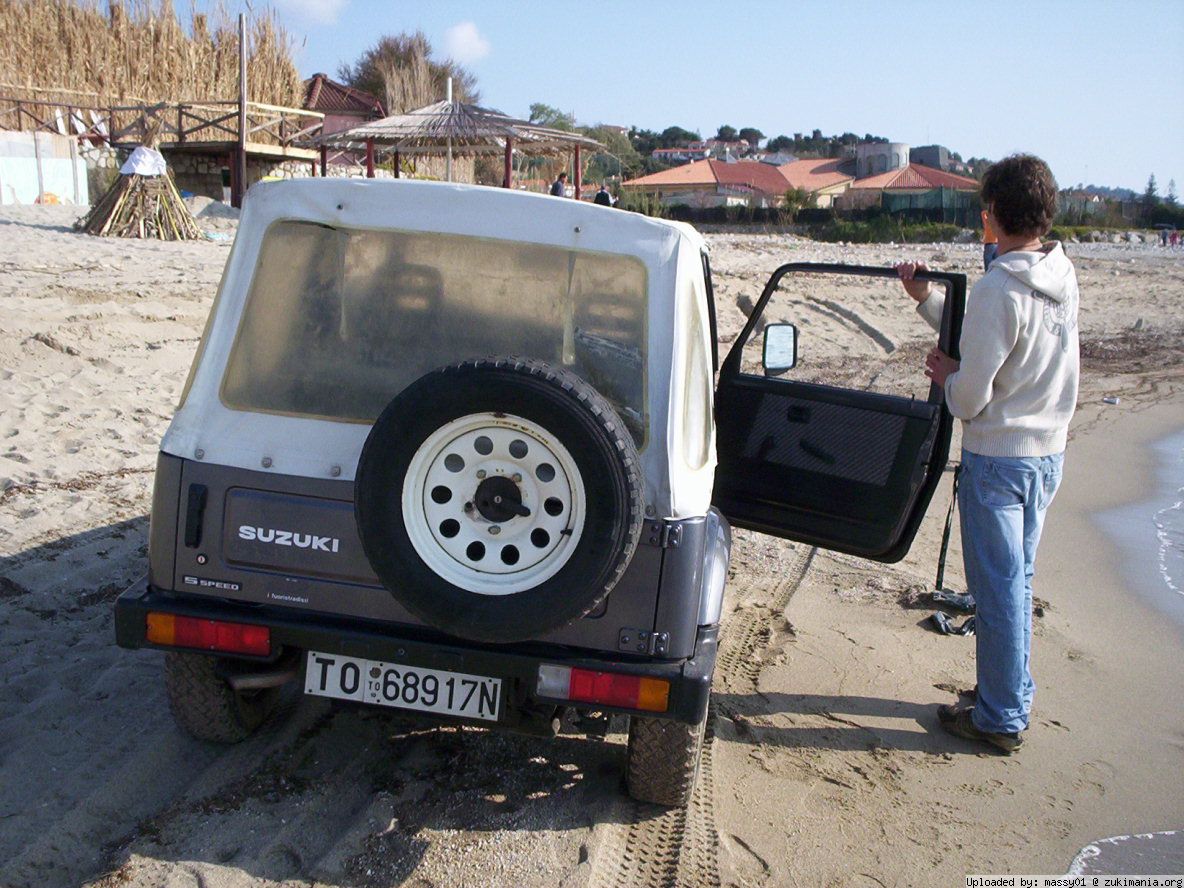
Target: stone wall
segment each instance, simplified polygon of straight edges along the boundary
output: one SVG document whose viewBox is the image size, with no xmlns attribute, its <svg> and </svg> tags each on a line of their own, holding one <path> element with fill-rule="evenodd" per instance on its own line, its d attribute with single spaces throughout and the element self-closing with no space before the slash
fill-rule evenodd
<svg viewBox="0 0 1184 888">
<path fill-rule="evenodd" d="M 200 154 L 191 152 L 164 151 L 164 156 L 179 190 L 191 192 L 219 201 L 223 200 L 224 175 L 222 170 L 226 170 L 225 184 L 229 184 L 229 155 Z"/>
<path fill-rule="evenodd" d="M 126 158 L 128 152 L 121 152 L 106 144 L 90 144 L 82 142 L 79 147 L 79 154 L 86 162 L 88 188 L 91 204 L 99 200 L 113 184 L 119 175 L 119 169 Z"/>
<path fill-rule="evenodd" d="M 229 187 L 229 155 L 170 150 L 162 151 L 179 189 L 220 201 L 224 200 L 224 187 Z M 88 182 L 93 200 L 104 193 L 115 179 L 127 153 L 103 145 L 85 147 L 81 152 L 87 163 Z M 267 177 L 289 179 L 319 175 L 319 161 L 299 160 L 271 160 L 248 157 L 247 187 Z M 445 179 L 445 160 L 439 157 L 421 158 L 405 163 L 404 176 Z M 365 178 L 364 162 L 354 163 L 331 163 L 327 171 L 328 177 Z M 474 180 L 474 163 L 472 158 L 455 158 L 453 166 L 453 181 L 470 182 Z M 385 179 L 394 178 L 389 162 L 376 164 L 375 177 Z"/>
<path fill-rule="evenodd" d="M 230 159 L 228 155 L 206 154 L 165 150 L 164 155 L 179 189 L 221 201 L 224 197 L 223 189 L 230 186 Z M 303 160 L 272 160 L 249 157 L 247 164 L 247 187 L 267 177 L 286 179 L 312 176 L 313 171 L 312 162 Z"/>
</svg>

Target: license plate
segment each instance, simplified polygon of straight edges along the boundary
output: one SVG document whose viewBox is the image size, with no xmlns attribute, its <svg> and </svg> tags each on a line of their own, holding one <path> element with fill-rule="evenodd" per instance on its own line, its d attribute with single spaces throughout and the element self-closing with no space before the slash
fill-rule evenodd
<svg viewBox="0 0 1184 888">
<path fill-rule="evenodd" d="M 495 721 L 499 714 L 501 679 L 438 670 L 310 651 L 307 660 L 305 693 L 407 709 Z"/>
</svg>

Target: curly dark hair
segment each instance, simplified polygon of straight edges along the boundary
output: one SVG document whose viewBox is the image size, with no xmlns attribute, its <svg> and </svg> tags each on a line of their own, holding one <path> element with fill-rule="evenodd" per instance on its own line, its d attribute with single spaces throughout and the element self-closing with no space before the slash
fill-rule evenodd
<svg viewBox="0 0 1184 888">
<path fill-rule="evenodd" d="M 1004 233 L 1013 236 L 1026 235 L 1042 238 L 1050 230 L 1057 208 L 1057 184 L 1047 164 L 1039 158 L 1028 154 L 1014 154 L 996 163 L 987 170 L 982 181 L 981 198 L 984 205 L 992 205 L 993 215 Z"/>
</svg>

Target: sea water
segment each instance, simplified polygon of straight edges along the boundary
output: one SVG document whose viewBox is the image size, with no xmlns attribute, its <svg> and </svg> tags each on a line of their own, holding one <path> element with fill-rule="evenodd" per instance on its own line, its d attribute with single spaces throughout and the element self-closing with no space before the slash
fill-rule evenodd
<svg viewBox="0 0 1184 888">
<path fill-rule="evenodd" d="M 1154 606 L 1170 615 L 1184 629 L 1184 430 L 1151 445 L 1157 461 L 1155 483 L 1150 498 L 1101 513 L 1099 519 L 1104 529 L 1119 543 L 1124 562 L 1123 571 Z"/>
</svg>

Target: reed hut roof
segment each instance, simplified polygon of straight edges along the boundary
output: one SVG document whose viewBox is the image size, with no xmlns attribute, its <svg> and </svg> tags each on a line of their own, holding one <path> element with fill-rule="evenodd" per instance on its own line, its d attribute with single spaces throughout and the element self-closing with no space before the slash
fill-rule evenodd
<svg viewBox="0 0 1184 888">
<path fill-rule="evenodd" d="M 316 144 L 334 148 L 361 148 L 370 140 L 378 147 L 407 154 L 443 154 L 449 151 L 461 155 L 494 154 L 504 151 L 506 139 L 513 139 L 515 149 L 532 154 L 562 153 L 577 147 L 596 149 L 604 148 L 599 142 L 581 134 L 542 126 L 475 105 L 445 100 L 402 114 L 366 122 L 352 128 L 319 137 Z"/>
</svg>

